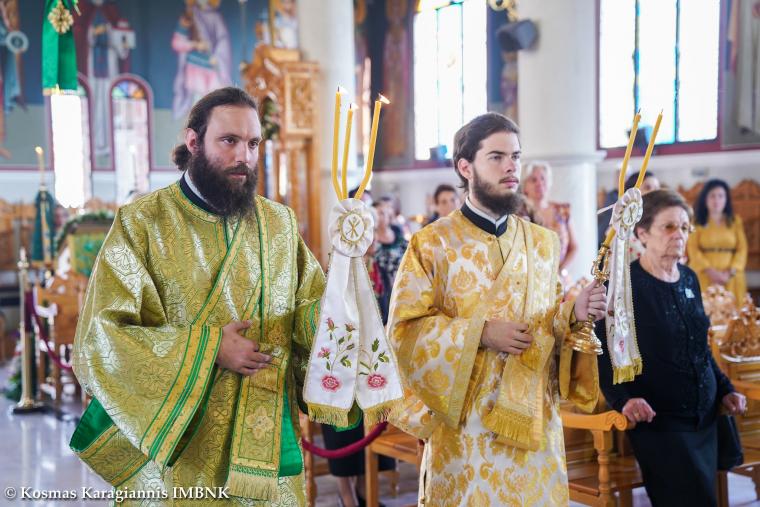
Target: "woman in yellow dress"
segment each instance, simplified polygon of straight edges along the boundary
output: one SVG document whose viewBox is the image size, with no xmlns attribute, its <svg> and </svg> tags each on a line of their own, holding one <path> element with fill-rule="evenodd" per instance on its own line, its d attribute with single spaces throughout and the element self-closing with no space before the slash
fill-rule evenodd
<svg viewBox="0 0 760 507">
<path fill-rule="evenodd" d="M 702 292 L 712 285 L 721 285 L 734 294 L 738 304 L 742 303 L 746 295 L 745 267 L 747 260 L 747 243 L 741 218 L 733 213 L 729 187 L 725 181 L 714 178 L 705 184 L 695 204 L 696 230 L 689 239 L 687 249 L 689 266 L 697 273 Z"/>
</svg>

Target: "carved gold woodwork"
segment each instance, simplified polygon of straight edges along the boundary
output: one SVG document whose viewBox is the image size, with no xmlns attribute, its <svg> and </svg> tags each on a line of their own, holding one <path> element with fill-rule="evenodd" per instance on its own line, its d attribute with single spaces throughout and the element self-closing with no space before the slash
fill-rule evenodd
<svg viewBox="0 0 760 507">
<path fill-rule="evenodd" d="M 297 50 L 280 49 L 261 45 L 255 49 L 252 63 L 244 65 L 241 70 L 246 90 L 257 100 L 263 125 L 275 125 L 279 127 L 276 134 L 267 139 L 260 153 L 259 170 L 259 192 L 268 198 L 289 205 L 296 213 L 301 234 L 318 259 L 322 259 L 321 248 L 320 214 L 318 148 L 316 133 L 317 89 L 318 65 L 313 62 L 302 61 Z M 276 114 L 266 114 L 272 105 L 276 108 Z"/>
</svg>

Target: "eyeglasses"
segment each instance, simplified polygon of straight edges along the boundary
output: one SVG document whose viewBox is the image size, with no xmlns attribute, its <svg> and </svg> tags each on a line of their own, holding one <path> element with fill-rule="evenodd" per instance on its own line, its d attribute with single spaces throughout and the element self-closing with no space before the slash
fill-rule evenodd
<svg viewBox="0 0 760 507">
<path fill-rule="evenodd" d="M 687 235 L 694 232 L 695 229 L 693 225 L 686 223 L 681 224 L 673 223 L 668 223 L 658 227 L 667 235 L 670 235 L 674 233 L 679 230 L 685 235 Z"/>
</svg>

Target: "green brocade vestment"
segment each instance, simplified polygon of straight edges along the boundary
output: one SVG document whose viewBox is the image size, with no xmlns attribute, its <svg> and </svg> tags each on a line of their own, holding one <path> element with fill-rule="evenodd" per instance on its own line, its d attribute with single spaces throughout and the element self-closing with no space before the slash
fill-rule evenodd
<svg viewBox="0 0 760 507">
<path fill-rule="evenodd" d="M 94 266 L 77 332 L 73 358 L 75 374 L 93 400 L 71 440 L 72 449 L 97 473 L 116 488 L 133 492 L 157 492 L 158 496 L 135 503 L 173 505 L 205 505 L 223 501 L 207 498 L 202 502 L 177 497 L 178 487 L 226 487 L 232 501 L 244 505 L 305 505 L 305 497 L 299 436 L 297 401 L 300 395 L 324 286 L 322 270 L 299 236 L 293 210 L 257 196 L 256 213 L 247 219 L 225 219 L 195 206 L 175 183 L 120 209 Z M 224 326 L 231 321 L 252 320 L 252 325 L 242 334 L 259 342 L 261 351 L 274 357 L 271 365 L 247 378 L 214 365 Z"/>
</svg>

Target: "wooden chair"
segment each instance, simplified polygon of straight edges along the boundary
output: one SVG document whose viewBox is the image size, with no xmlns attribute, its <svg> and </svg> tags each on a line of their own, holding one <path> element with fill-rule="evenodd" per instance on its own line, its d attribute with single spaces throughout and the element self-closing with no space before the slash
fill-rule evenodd
<svg viewBox="0 0 760 507">
<path fill-rule="evenodd" d="M 632 490 L 644 485 L 637 462 L 628 449 L 621 432 L 632 429 L 635 425 L 619 412 L 611 410 L 595 414 L 583 414 L 572 411 L 569 404 L 563 404 L 561 415 L 565 432 L 566 452 L 569 491 L 571 500 L 588 506 L 632 506 Z"/>
<path fill-rule="evenodd" d="M 418 472 L 421 466 L 422 459 L 423 443 L 418 439 L 389 424 L 386 430 L 371 443 L 367 446 L 365 456 L 366 500 L 367 507 L 377 507 L 379 502 L 378 455 L 388 456 L 398 460 L 416 465 Z"/>
</svg>

